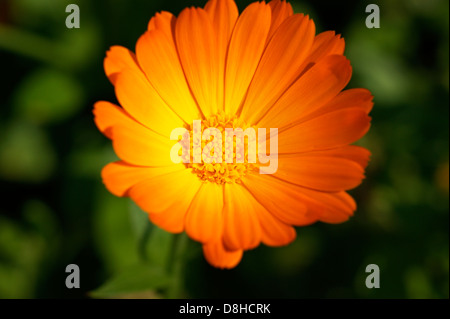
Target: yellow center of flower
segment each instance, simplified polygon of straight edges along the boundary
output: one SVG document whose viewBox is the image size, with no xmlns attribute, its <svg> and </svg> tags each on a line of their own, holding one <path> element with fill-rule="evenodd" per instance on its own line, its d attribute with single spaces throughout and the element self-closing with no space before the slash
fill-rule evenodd
<svg viewBox="0 0 450 319">
<path fill-rule="evenodd" d="M 235 116 L 231 116 L 221 113 L 201 121 L 201 127 L 199 123 L 188 126 L 190 137 L 190 155 L 184 155 L 183 161 L 187 167 L 191 169 L 202 181 L 209 182 L 214 182 L 218 184 L 231 183 L 239 183 L 243 177 L 255 168 L 255 163 L 254 159 L 256 155 L 255 150 L 249 147 L 250 143 L 256 146 L 256 136 L 251 133 L 256 131 Z M 249 157 L 249 151 L 253 156 Z M 188 161 L 186 156 L 190 156 Z"/>
</svg>

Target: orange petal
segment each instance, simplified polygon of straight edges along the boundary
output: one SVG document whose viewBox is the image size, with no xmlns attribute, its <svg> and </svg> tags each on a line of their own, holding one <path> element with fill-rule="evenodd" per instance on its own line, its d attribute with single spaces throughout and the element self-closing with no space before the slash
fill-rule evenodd
<svg viewBox="0 0 450 319">
<path fill-rule="evenodd" d="M 170 209 L 168 209 L 163 213 L 159 213 L 155 214 L 151 213 L 149 214 L 149 218 L 151 222 L 159 227 L 164 230 L 171 233 L 180 233 L 184 231 L 184 221 L 186 213 L 186 210 L 183 210 L 183 207 L 175 206 Z"/>
<path fill-rule="evenodd" d="M 148 31 L 156 30 L 156 29 L 160 30 L 166 34 L 169 38 L 173 38 L 173 27 L 175 23 L 176 19 L 176 18 L 172 13 L 165 11 L 160 12 L 162 13 L 156 13 L 156 15 L 150 19 L 149 23 L 148 24 Z"/>
<path fill-rule="evenodd" d="M 125 110 L 120 107 L 109 102 L 103 101 L 99 101 L 94 104 L 93 115 L 94 113 L 94 120 L 99 130 L 107 137 L 111 139 L 113 138 L 112 134 L 112 130 L 113 126 L 120 124 L 125 125 L 139 125 L 136 121 L 127 114 Z"/>
<path fill-rule="evenodd" d="M 364 111 L 359 108 L 345 108 L 319 116 L 278 133 L 278 145 L 279 153 L 294 153 L 335 148 L 353 143 L 362 137 L 369 130 L 370 124 L 370 118 Z"/>
<path fill-rule="evenodd" d="M 317 221 L 319 216 L 307 210 L 307 206 L 301 200 L 298 196 L 298 187 L 266 175 L 254 174 L 249 174 L 243 179 L 243 183 L 249 191 L 258 201 L 261 205 L 276 217 L 286 224 L 301 226 L 307 225 Z"/>
<path fill-rule="evenodd" d="M 219 240 L 215 242 L 209 243 L 203 245 L 203 249 L 204 255 L 206 259 L 212 266 L 223 269 L 230 269 L 235 267 L 239 263 L 242 258 L 243 254 L 243 250 L 230 251 L 226 250 L 223 245 L 222 241 Z"/>
<path fill-rule="evenodd" d="M 202 184 L 189 209 L 186 216 L 185 223 L 186 233 L 193 239 L 203 243 L 207 243 L 211 241 L 217 241 L 222 234 L 223 220 L 222 214 L 223 202 L 223 188 L 220 184 L 206 182 Z M 198 178 L 194 175 L 195 178 Z"/>
<path fill-rule="evenodd" d="M 373 104 L 373 97 L 371 93 L 367 89 L 357 88 L 341 91 L 337 96 L 328 102 L 321 106 L 312 110 L 306 114 L 299 120 L 296 122 L 293 121 L 282 128 L 282 129 L 286 129 L 287 127 L 294 126 L 299 123 L 307 121 L 324 114 L 347 108 L 359 108 L 367 114 L 372 110 Z M 270 117 L 266 117 L 264 120 L 272 125 L 268 119 Z M 270 124 L 265 123 L 266 126 Z"/>
<path fill-rule="evenodd" d="M 228 44 L 230 37 L 237 19 L 239 15 L 238 8 L 233 0 L 211 0 L 206 3 L 204 10 L 208 13 L 213 24 L 214 28 L 221 39 L 219 42 L 219 45 Z M 220 44 L 223 40 L 224 43 Z"/>
<path fill-rule="evenodd" d="M 183 127 L 184 123 L 168 106 L 160 97 L 147 80 L 145 76 L 141 71 L 137 72 L 131 69 L 127 69 L 119 74 L 115 87 L 116 94 L 119 101 L 123 108 L 139 122 L 158 133 L 169 138 L 172 130 L 178 127 Z"/>
<path fill-rule="evenodd" d="M 326 57 L 328 55 L 341 55 L 344 53 L 345 45 L 345 41 L 340 35 L 336 35 L 334 31 L 326 31 L 319 34 L 315 37 L 311 52 L 308 59 L 314 62 L 318 62 L 322 58 Z"/>
<path fill-rule="evenodd" d="M 148 31 L 141 36 L 136 45 L 137 58 L 149 81 L 161 97 L 185 122 L 190 123 L 195 119 L 201 119 L 200 111 L 190 91 L 179 60 L 172 34 L 167 34 L 167 28 L 170 28 L 170 21 L 162 20 L 160 24 L 166 23 L 166 30 L 162 27 Z"/>
<path fill-rule="evenodd" d="M 331 153 L 330 155 L 325 152 L 318 153 L 314 152 L 309 152 L 296 155 L 281 156 L 278 160 L 278 169 L 274 176 L 291 183 L 298 185 L 322 191 L 335 192 L 354 188 L 359 185 L 364 177 L 364 169 L 357 163 L 353 161 L 335 156 Z"/>
<path fill-rule="evenodd" d="M 185 169 L 181 175 L 172 177 L 178 180 L 169 182 L 168 180 L 160 179 L 161 183 L 156 180 L 149 181 L 149 184 L 145 184 L 139 185 L 139 189 L 134 189 L 133 196 L 136 199 L 140 198 L 139 202 L 142 207 L 147 207 L 149 212 L 149 217 L 152 223 L 169 232 L 174 233 L 181 233 L 184 229 L 186 213 L 194 197 L 198 191 L 201 185 L 198 179 Z M 147 195 L 151 192 L 151 196 Z M 168 183 L 167 186 L 163 183 Z"/>
<path fill-rule="evenodd" d="M 345 192 L 330 193 L 320 192 L 303 188 L 299 188 L 301 195 L 299 195 L 307 206 L 309 211 L 319 216 L 320 221 L 328 223 L 341 223 L 347 221 L 353 214 L 356 209 L 356 204 L 352 197 Z"/>
<path fill-rule="evenodd" d="M 308 153 L 314 155 L 323 156 L 327 156 L 331 157 L 332 156 L 349 160 L 359 164 L 364 170 L 367 167 L 369 160 L 371 154 L 370 151 L 365 148 L 358 146 L 352 145 L 348 145 L 342 147 L 323 151 L 319 151 Z"/>
<path fill-rule="evenodd" d="M 187 169 L 182 170 L 160 175 L 156 175 L 141 182 L 135 185 L 128 191 L 129 195 L 141 209 L 153 215 L 159 215 L 162 219 L 173 210 L 179 210 L 185 214 L 194 197 L 201 185 L 200 180 Z M 181 218 L 181 222 L 184 222 L 184 218 Z"/>
<path fill-rule="evenodd" d="M 269 41 L 278 28 L 286 19 L 294 14 L 291 4 L 285 1 L 276 0 L 272 0 L 267 4 L 271 7 L 272 13 L 271 25 L 269 33 L 268 39 Z"/>
<path fill-rule="evenodd" d="M 307 56 L 313 43 L 315 28 L 314 23 L 309 18 L 302 15 L 297 14 L 288 18 L 281 24 L 268 44 L 266 48 L 249 89 L 247 98 L 242 110 L 242 115 L 248 123 L 256 123 L 271 105 L 279 98 L 298 76 L 299 68 Z"/>
<path fill-rule="evenodd" d="M 343 55 L 345 47 L 345 42 L 343 38 L 339 35 L 335 35 L 335 31 L 326 31 L 317 35 L 314 40 L 309 56 L 305 60 L 303 65 L 299 68 L 303 70 L 302 73 L 306 71 L 310 67 L 314 64 L 318 62 L 322 59 L 329 55 Z"/>
<path fill-rule="evenodd" d="M 348 83 L 351 77 L 352 70 L 349 62 L 344 56 L 333 55 L 325 58 L 316 64 L 296 81 L 270 109 L 260 121 L 259 126 L 264 127 L 272 127 L 281 128 L 287 125 L 292 125 L 301 120 L 307 115 L 315 111 L 334 98 Z"/>
<path fill-rule="evenodd" d="M 329 223 L 338 223 L 346 221 L 351 216 L 356 209 L 356 205 L 352 197 L 345 192 L 330 193 L 313 190 L 288 183 L 278 179 L 270 175 L 262 175 L 255 174 L 251 175 L 247 175 L 244 181 L 245 185 L 264 207 L 268 208 L 271 213 L 285 223 L 292 225 L 302 226 L 313 223 L 318 220 Z"/>
<path fill-rule="evenodd" d="M 332 100 L 330 101 L 315 112 L 310 114 L 307 118 L 318 116 L 323 114 L 341 109 L 347 108 L 351 108 L 355 107 L 360 108 L 367 114 L 372 110 L 373 104 L 373 97 L 370 91 L 366 89 L 360 88 L 356 88 L 343 91 Z"/>
<path fill-rule="evenodd" d="M 261 228 L 261 241 L 265 244 L 269 246 L 281 246 L 286 245 L 292 242 L 296 237 L 296 232 L 294 228 L 284 223 L 277 218 L 261 206 L 261 209 L 257 209 L 257 213 Z"/>
<path fill-rule="evenodd" d="M 261 230 L 257 214 L 258 209 L 260 208 L 258 203 L 254 199 L 252 195 L 241 186 L 237 184 L 225 184 L 224 189 L 224 207 L 223 211 L 224 219 L 224 230 L 223 241 L 226 248 L 230 250 L 236 250 L 241 249 L 246 250 L 254 248 L 259 245 L 261 238 Z"/>
<path fill-rule="evenodd" d="M 128 196 L 128 190 L 135 185 L 145 180 L 154 178 L 157 176 L 163 175 L 177 171 L 183 170 L 186 168 L 182 165 L 175 165 L 164 167 L 146 167 L 130 165 L 122 161 L 116 161 L 105 166 L 102 170 L 102 178 L 105 185 L 110 192 L 117 196 Z"/>
<path fill-rule="evenodd" d="M 135 54 L 129 50 L 124 47 L 120 46 L 112 46 L 108 52 L 107 50 L 106 56 L 104 60 L 104 66 L 105 72 L 107 76 L 113 85 L 115 85 L 116 79 L 118 74 L 123 70 L 128 68 L 132 69 L 139 70 Z"/>
<path fill-rule="evenodd" d="M 223 101 L 224 95 L 225 62 L 232 32 L 236 23 L 236 21 L 239 15 L 238 8 L 233 0 L 209 0 L 205 6 L 205 11 L 207 12 L 211 19 L 215 35 L 217 40 L 218 60 L 217 59 L 218 67 L 217 79 L 218 81 L 218 101 Z"/>
<path fill-rule="evenodd" d="M 222 101 L 218 101 L 219 54 L 216 36 L 212 23 L 207 13 L 202 8 L 187 8 L 180 13 L 175 28 L 175 35 L 178 52 L 182 66 L 192 92 L 201 109 L 206 117 L 216 114 L 222 107 Z"/>
<path fill-rule="evenodd" d="M 265 45 L 270 25 L 271 13 L 269 6 L 263 3 L 256 2 L 249 5 L 240 16 L 237 22 L 230 41 L 226 66 L 225 83 L 225 110 L 230 114 L 235 114 L 244 98 L 262 55 Z"/>
<path fill-rule="evenodd" d="M 176 142 L 164 137 L 137 123 L 133 124 L 119 125 L 113 127 L 113 146 L 116 153 L 121 159 L 131 164 L 143 166 L 165 166 L 174 165 L 170 157 L 171 148 L 176 144 Z"/>
</svg>

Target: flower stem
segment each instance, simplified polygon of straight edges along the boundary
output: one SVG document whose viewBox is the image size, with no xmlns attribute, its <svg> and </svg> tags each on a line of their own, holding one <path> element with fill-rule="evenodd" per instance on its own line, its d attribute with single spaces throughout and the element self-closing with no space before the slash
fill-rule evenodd
<svg viewBox="0 0 450 319">
<path fill-rule="evenodd" d="M 151 232 L 152 228 L 152 225 L 149 220 L 147 223 L 145 227 L 145 229 L 141 237 L 138 242 L 138 250 L 139 254 L 143 261 L 147 261 L 148 260 L 147 249 L 147 244 L 150 237 Z"/>
<path fill-rule="evenodd" d="M 183 292 L 184 278 L 184 267 L 186 259 L 186 249 L 188 241 L 187 235 L 183 233 L 184 234 L 177 235 L 174 242 L 173 255 L 171 266 L 172 281 L 172 285 L 168 288 L 167 296 L 169 299 L 173 299 L 180 298 Z"/>
</svg>

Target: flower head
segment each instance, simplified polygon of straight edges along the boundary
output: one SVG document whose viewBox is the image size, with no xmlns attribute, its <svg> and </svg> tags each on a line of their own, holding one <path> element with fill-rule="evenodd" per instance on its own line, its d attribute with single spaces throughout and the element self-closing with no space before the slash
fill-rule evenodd
<svg viewBox="0 0 450 319">
<path fill-rule="evenodd" d="M 315 35 L 315 25 L 308 16 L 293 13 L 290 3 L 278 0 L 251 3 L 240 15 L 233 0 L 211 0 L 202 8 L 186 8 L 177 17 L 167 12 L 158 13 L 149 22 L 148 29 L 138 40 L 135 54 L 124 47 L 113 46 L 107 53 L 104 63 L 106 74 L 114 86 L 120 106 L 104 101 L 97 102 L 94 107 L 95 121 L 100 131 L 112 140 L 114 149 L 121 160 L 107 165 L 102 172 L 103 181 L 110 192 L 118 196 L 129 196 L 146 212 L 153 223 L 172 233 L 185 232 L 193 239 L 203 244 L 204 255 L 211 265 L 221 268 L 232 268 L 238 264 L 244 251 L 257 247 L 261 243 L 271 246 L 286 245 L 294 240 L 296 232 L 293 226 L 303 226 L 316 222 L 339 223 L 347 220 L 356 209 L 356 204 L 347 191 L 361 184 L 370 151 L 350 144 L 361 138 L 369 129 L 372 95 L 365 89 L 344 89 L 351 77 L 351 65 L 344 55 L 344 39 L 330 31 Z"/>
</svg>

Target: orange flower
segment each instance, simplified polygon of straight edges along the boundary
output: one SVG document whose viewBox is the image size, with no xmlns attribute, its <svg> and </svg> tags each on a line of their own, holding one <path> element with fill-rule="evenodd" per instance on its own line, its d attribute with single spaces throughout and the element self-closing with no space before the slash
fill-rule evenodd
<svg viewBox="0 0 450 319">
<path fill-rule="evenodd" d="M 107 53 L 104 63 L 106 73 L 113 85 L 121 107 L 105 101 L 97 102 L 94 107 L 95 121 L 100 131 L 112 140 L 114 149 L 121 160 L 107 165 L 102 172 L 103 181 L 110 192 L 118 196 L 129 196 L 146 212 L 153 223 L 172 233 L 185 232 L 193 239 L 202 243 L 205 257 L 212 266 L 231 269 L 238 264 L 244 251 L 257 247 L 261 242 L 270 246 L 286 245 L 294 240 L 296 232 L 293 226 L 303 226 L 316 222 L 338 223 L 346 221 L 356 209 L 356 204 L 347 191 L 361 184 L 370 153 L 366 149 L 351 145 L 369 130 L 372 95 L 365 89 L 344 89 L 351 77 L 351 65 L 344 55 L 344 39 L 330 31 L 316 35 L 314 22 L 303 14 L 294 14 L 290 4 L 280 0 L 251 3 L 240 15 L 233 0 L 210 0 L 204 8 L 187 8 L 176 17 L 167 12 L 158 13 L 149 22 L 148 29 L 137 42 L 136 54 L 123 47 L 113 46 Z M 208 154 L 222 154 L 211 163 L 202 158 L 195 164 L 192 154 L 183 152 L 193 150 L 193 142 L 185 149 L 180 150 L 185 162 L 174 163 L 170 154 L 177 142 L 170 139 L 172 130 L 183 127 L 189 140 L 209 128 L 216 128 L 223 132 L 228 128 L 278 129 L 278 133 L 269 145 L 279 144 L 269 159 L 277 161 L 276 170 L 264 175 L 264 161 L 251 162 L 249 152 L 245 152 L 243 162 L 238 161 L 236 138 L 236 152 L 231 154 L 233 163 L 222 161 L 226 154 L 215 149 Z M 268 151 L 260 143 L 258 130 L 258 156 Z M 199 148 L 220 137 L 200 141 Z M 223 142 L 219 139 L 215 145 L 227 147 L 226 136 Z M 194 120 L 201 124 L 199 132 L 195 132 Z M 245 139 L 248 150 L 251 141 L 250 137 Z"/>
</svg>

